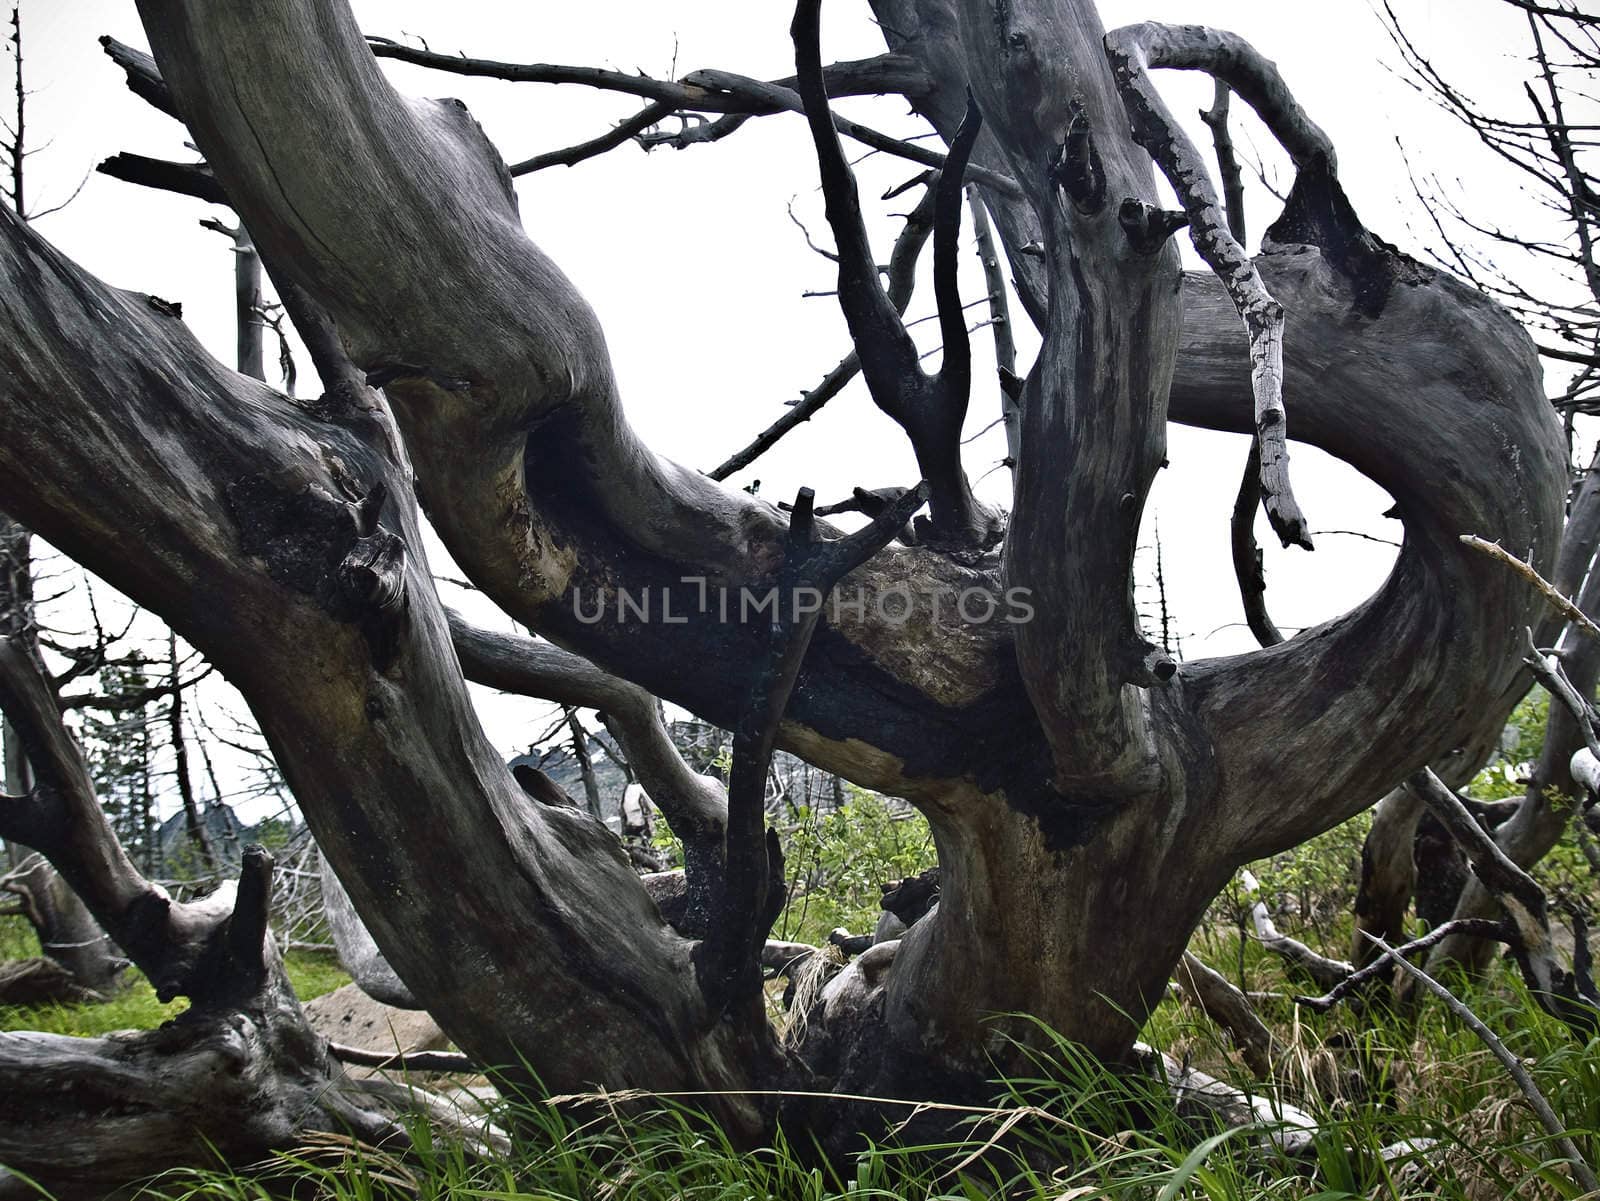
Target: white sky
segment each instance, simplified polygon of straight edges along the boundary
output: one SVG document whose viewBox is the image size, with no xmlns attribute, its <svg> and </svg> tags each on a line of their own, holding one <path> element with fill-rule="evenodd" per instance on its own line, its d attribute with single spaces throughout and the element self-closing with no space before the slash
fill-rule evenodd
<svg viewBox="0 0 1600 1201">
<path fill-rule="evenodd" d="M 525 226 L 592 302 L 607 331 L 629 417 L 651 447 L 686 464 L 708 470 L 783 412 L 783 403 L 815 384 L 849 347 L 834 300 L 800 295 L 833 287 L 832 265 L 811 252 L 785 210 L 790 201 L 820 243 L 828 244 L 808 135 L 798 116 L 754 120 L 726 142 L 646 155 L 631 144 L 574 168 L 555 168 L 518 183 Z M 1145 19 L 1206 23 L 1240 32 L 1279 65 L 1306 110 L 1334 139 L 1346 190 L 1369 228 L 1415 254 L 1431 232 L 1412 194 L 1397 140 L 1421 174 L 1436 175 L 1474 211 L 1512 226 L 1541 219 L 1510 172 L 1412 90 L 1375 12 L 1364 0 L 1101 0 L 1107 26 Z M 508 60 L 600 65 L 664 75 L 710 65 L 768 78 L 792 72 L 788 5 L 712 0 L 677 6 L 634 0 L 577 5 L 357 0 L 355 8 L 368 33 L 426 39 L 431 49 Z M 132 0 L 22 0 L 31 146 L 48 147 L 28 161 L 31 208 L 63 200 L 97 162 L 120 150 L 185 159 L 180 127 L 134 98 L 95 40 L 104 33 L 144 46 Z M 221 210 L 90 174 L 77 200 L 38 228 L 89 270 L 112 283 L 183 302 L 185 319 L 220 358 L 232 359 L 232 269 L 225 241 L 196 222 Z M 1242 439 L 1173 427 L 1144 528 L 1147 543 L 1159 522 L 1168 594 L 1186 658 L 1249 649 L 1228 559 L 1228 516 L 1246 448 Z M 857 383 L 733 482 L 762 479 L 761 495 L 777 501 L 809 483 L 823 500 L 916 478 L 909 446 Z M 402 91 L 462 97 L 510 161 L 590 138 L 638 108 L 637 100 L 585 89 L 472 80 L 386 63 Z M 1496 0 L 1395 0 L 1395 10 L 1415 42 L 1492 110 L 1521 112 L 1521 23 Z M 1271 610 L 1280 626 L 1295 630 L 1339 614 L 1376 589 L 1395 551 L 1353 536 L 1323 535 L 1314 554 L 1281 552 L 1262 518 Z M 1354 530 L 1398 540 L 1380 489 L 1303 445 L 1294 451 L 1295 487 L 1314 530 Z M 864 0 L 834 0 L 824 11 L 824 58 L 867 57 L 884 49 Z M 1008 507 L 1003 435 L 996 427 L 968 447 L 967 468 L 985 496 Z M 509 753 L 525 747 L 540 707 L 490 696 L 481 707 L 492 738 Z M 979 331 L 969 434 L 983 429 L 999 412 L 987 331 Z M 843 111 L 889 132 L 920 132 L 900 101 L 841 101 Z M 866 202 L 921 169 L 878 154 L 858 166 Z M 1211 86 L 1197 76 L 1163 73 L 1159 84 L 1180 116 L 1209 104 Z M 1236 102 L 1235 141 L 1287 181 L 1282 156 Z M 1252 241 L 1277 212 L 1273 199 L 1255 185 L 1246 204 Z M 982 297 L 975 256 L 964 254 L 964 298 Z M 1013 308 L 1025 368 L 1035 344 L 1025 315 Z M 885 257 L 898 222 L 878 222 L 879 254 Z M 909 315 L 931 313 L 931 290 L 923 282 Z M 300 390 L 316 387 L 307 364 Z"/>
</svg>

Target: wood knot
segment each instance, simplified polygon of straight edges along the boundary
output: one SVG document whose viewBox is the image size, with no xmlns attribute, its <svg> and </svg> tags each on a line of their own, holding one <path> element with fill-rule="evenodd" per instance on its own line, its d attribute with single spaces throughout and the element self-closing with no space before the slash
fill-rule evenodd
<svg viewBox="0 0 1600 1201">
<path fill-rule="evenodd" d="M 387 617 L 398 613 L 405 605 L 405 544 L 399 537 L 380 529 L 375 533 L 359 538 L 341 562 L 337 572 L 340 588 L 347 597 L 363 606 L 370 606 Z"/>
<path fill-rule="evenodd" d="M 1184 212 L 1159 209 L 1143 201 L 1129 197 L 1119 205 L 1118 221 L 1135 253 L 1146 255 L 1157 253 L 1173 233 L 1189 224 L 1189 216 Z"/>
</svg>

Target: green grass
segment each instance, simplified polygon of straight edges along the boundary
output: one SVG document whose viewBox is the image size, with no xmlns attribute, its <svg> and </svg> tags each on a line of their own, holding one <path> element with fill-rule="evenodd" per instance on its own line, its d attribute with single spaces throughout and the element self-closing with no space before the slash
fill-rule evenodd
<svg viewBox="0 0 1600 1201">
<path fill-rule="evenodd" d="M 1288 1052 L 1273 1094 L 1311 1113 L 1318 1123 L 1312 1155 L 1293 1162 L 1271 1147 L 1265 1128 L 1225 1131 L 1212 1117 L 1178 1114 L 1153 1082 L 1108 1070 L 1041 1031 L 1030 1069 L 996 1082 L 991 1106 L 937 1110 L 950 1120 L 941 1140 L 910 1142 L 891 1133 L 849 1155 L 821 1158 L 798 1133 L 757 1148 L 735 1147 L 705 1120 L 662 1100 L 580 1110 L 528 1104 L 496 1115 L 520 1136 L 511 1155 L 484 1161 L 422 1126 L 413 1129 L 417 1150 L 404 1156 L 321 1135 L 252 1172 L 174 1171 L 148 1186 L 145 1197 L 170 1201 L 295 1195 L 345 1201 L 405 1198 L 474 1201 L 639 1201 L 869 1198 L 1166 1201 L 1393 1201 L 1576 1198 L 1579 1194 L 1547 1136 L 1498 1064 L 1471 1032 L 1431 1001 L 1410 1014 L 1378 1006 L 1321 1013 L 1265 1000 L 1258 1009 Z M 832 923 L 870 927 L 878 881 L 911 873 L 930 855 L 925 830 L 866 803 L 812 823 L 790 861 L 796 888 L 787 928 L 819 938 Z M 1514 970 L 1497 963 L 1481 982 L 1446 981 L 1520 1055 L 1590 1163 L 1600 1159 L 1600 1041 L 1582 1047 L 1534 1005 Z M 1256 870 L 1281 928 L 1330 954 L 1345 954 L 1351 939 L 1350 896 L 1362 825 L 1350 824 Z M 1248 990 L 1291 996 L 1306 989 L 1239 927 L 1241 897 L 1223 896 L 1191 944 L 1205 961 Z M 1258 1093 L 1221 1031 L 1187 1005 L 1169 997 L 1145 1024 L 1143 1039 L 1188 1064 Z M 0 1026 L 82 1032 L 155 1025 L 178 1008 L 158 1006 L 143 981 L 108 1005 L 0 1012 Z M 288 968 L 303 999 L 345 982 L 328 958 L 295 954 Z M 1406 1139 L 1436 1140 L 1427 1158 L 1384 1162 L 1378 1151 Z M 0 955 L 37 954 L 27 935 L 0 921 Z M 1570 893 L 1593 898 L 1594 883 L 1585 870 L 1573 873 Z"/>
<path fill-rule="evenodd" d="M 186 1001 L 160 1002 L 148 981 L 133 968 L 127 970 L 128 987 L 103 1003 L 26 1006 L 0 1006 L 0 1031 L 29 1030 L 80 1036 L 97 1036 L 116 1031 L 154 1029 L 187 1008 Z M 350 978 L 329 954 L 293 950 L 285 958 L 286 969 L 300 999 L 306 1001 L 342 986 Z M 0 917 L 0 959 L 30 958 L 41 954 L 37 938 L 23 917 Z"/>
<path fill-rule="evenodd" d="M 889 1134 L 853 1154 L 829 1159 L 781 1136 L 758 1149 L 739 1148 L 696 1115 L 661 1101 L 639 1109 L 578 1113 L 547 1106 L 525 1106 L 500 1116 L 524 1132 L 513 1155 L 485 1163 L 419 1129 L 419 1149 L 408 1157 L 324 1139 L 278 1157 L 264 1176 L 295 1179 L 305 1196 L 352 1201 L 394 1197 L 475 1201 L 614 1199 L 621 1201 L 877 1198 L 959 1199 L 1173 1201 L 1184 1199 L 1325 1201 L 1577 1197 L 1579 1192 L 1470 1041 L 1429 1019 L 1424 1038 L 1461 1062 L 1404 1103 L 1380 1105 L 1301 1097 L 1322 1123 L 1312 1156 L 1292 1162 L 1265 1141 L 1266 1128 L 1225 1131 L 1211 1118 L 1181 1118 L 1149 1080 L 1111 1072 L 1056 1038 L 1044 1037 L 1028 1074 L 997 1082 L 993 1105 L 945 1110 L 950 1130 L 941 1140 L 907 1144 Z M 1578 1048 L 1543 1028 L 1517 1036 L 1542 1082 L 1592 1152 L 1597 1047 Z M 155 1181 L 146 1196 L 165 1199 L 267 1197 L 270 1185 L 262 1175 L 184 1171 Z M 1401 1137 L 1437 1139 L 1439 1147 L 1428 1164 L 1382 1161 L 1379 1149 Z"/>
<path fill-rule="evenodd" d="M 303 1003 L 333 991 L 350 982 L 350 978 L 331 953 L 299 951 L 289 951 L 285 959 L 286 968 L 297 994 Z"/>
<path fill-rule="evenodd" d="M 1177 1114 L 1151 1080 L 1111 1072 L 1045 1031 L 1036 1036 L 1031 1069 L 996 1082 L 992 1105 L 943 1110 L 949 1129 L 938 1141 L 904 1142 L 891 1133 L 845 1157 L 823 1158 L 780 1135 L 763 1148 L 740 1148 L 695 1114 L 662 1101 L 576 1112 L 547 1105 L 524 1105 L 496 1115 L 522 1133 L 511 1156 L 485 1161 L 420 1126 L 413 1129 L 418 1149 L 404 1157 L 322 1135 L 250 1172 L 172 1171 L 146 1187 L 151 1201 L 282 1196 L 292 1179 L 296 1195 L 346 1201 L 386 1198 L 558 1201 L 794 1198 L 799 1201 L 865 1198 L 1169 1201 L 1323 1201 L 1578 1197 L 1549 1142 L 1498 1067 L 1473 1036 L 1434 1004 L 1410 1018 L 1380 1009 L 1328 1013 L 1262 1010 L 1292 1052 L 1282 1094 L 1319 1120 L 1314 1154 L 1293 1162 L 1267 1144 L 1265 1128 L 1226 1131 L 1212 1117 Z M 1461 986 L 1463 996 L 1522 1056 L 1587 1156 L 1600 1156 L 1600 1044 L 1578 1047 L 1562 1027 L 1536 1012 L 1515 974 L 1498 965 L 1485 982 Z M 1145 1040 L 1237 1084 L 1248 1084 L 1221 1033 L 1192 1010 L 1168 1000 L 1146 1024 Z M 142 1003 L 147 987 L 109 1005 L 59 1011 L 52 1025 L 30 1010 L 29 1025 L 77 1033 L 141 1024 L 127 1017 Z M 1292 990 L 1276 960 L 1251 941 L 1243 945 L 1244 982 L 1253 988 Z M 324 959 L 296 954 L 290 969 L 307 996 L 344 980 Z M 1239 948 L 1230 929 L 1212 927 L 1195 945 L 1210 961 L 1234 973 Z M 1438 1140 L 1427 1163 L 1383 1162 L 1378 1150 L 1408 1137 Z M 1344 1073 L 1361 1064 L 1363 1087 L 1352 1088 Z"/>
<path fill-rule="evenodd" d="M 0 961 L 30 958 L 40 954 L 39 943 L 31 925 L 19 914 L 0 915 Z"/>
</svg>

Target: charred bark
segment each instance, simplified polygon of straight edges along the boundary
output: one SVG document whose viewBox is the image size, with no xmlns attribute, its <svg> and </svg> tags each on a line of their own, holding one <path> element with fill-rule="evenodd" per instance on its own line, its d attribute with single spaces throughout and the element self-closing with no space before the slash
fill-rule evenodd
<svg viewBox="0 0 1600 1201">
<path fill-rule="evenodd" d="M 29 793 L 0 801 L 0 834 L 36 845 L 102 928 L 152 982 L 160 999 L 190 998 L 191 1008 L 155 1032 L 87 1039 L 36 1033 L 0 1033 L 0 1161 L 63 1197 L 102 1197 L 114 1187 L 177 1165 L 253 1160 L 314 1129 L 351 1134 L 371 1142 L 405 1139 L 402 1126 L 347 1090 L 321 1039 L 307 1027 L 266 921 L 273 860 L 260 846 L 246 848 L 240 876 L 199 901 L 178 902 L 139 874 L 123 851 L 98 803 L 81 753 L 62 723 L 46 677 L 19 636 L 0 638 L 0 706 L 17 730 L 37 780 Z"/>
</svg>

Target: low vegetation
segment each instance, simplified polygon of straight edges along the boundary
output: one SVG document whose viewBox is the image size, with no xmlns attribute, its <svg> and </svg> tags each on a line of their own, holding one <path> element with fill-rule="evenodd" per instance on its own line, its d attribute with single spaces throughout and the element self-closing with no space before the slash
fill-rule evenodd
<svg viewBox="0 0 1600 1201">
<path fill-rule="evenodd" d="M 486 1116 L 521 1133 L 514 1153 L 480 1158 L 456 1141 L 418 1127 L 406 1156 L 336 1138 L 314 1139 L 250 1170 L 187 1170 L 150 1181 L 141 1196 L 156 1199 L 303 1196 L 356 1201 L 371 1198 L 797 1198 L 1018 1198 L 1044 1201 L 1226 1199 L 1572 1198 L 1583 1195 L 1558 1151 L 1498 1062 L 1467 1028 L 1436 1004 L 1399 1012 L 1379 1002 L 1317 1014 L 1288 999 L 1306 989 L 1254 938 L 1245 912 L 1256 896 L 1232 890 L 1219 897 L 1191 948 L 1251 996 L 1283 1049 L 1271 1088 L 1250 1079 L 1223 1030 L 1174 995 L 1159 1006 L 1142 1035 L 1150 1047 L 1268 1101 L 1260 1124 L 1231 1129 L 1211 1113 L 1174 1111 L 1163 1086 L 1148 1074 L 1110 1072 L 1058 1039 L 1029 1075 L 997 1079 L 992 1104 L 967 1108 L 906 1105 L 885 1137 L 841 1158 L 780 1137 L 752 1152 L 669 1098 L 611 1097 L 501 1102 Z M 853 792 L 846 807 L 828 814 L 798 813 L 787 836 L 794 896 L 776 930 L 821 943 L 832 928 L 870 929 L 879 885 L 928 867 L 934 856 L 926 822 L 871 794 Z M 1600 1157 L 1600 1047 L 1576 1045 L 1567 1029 L 1538 1011 L 1515 972 L 1498 964 L 1484 980 L 1450 982 L 1523 1061 L 1586 1158 Z M 1277 859 L 1254 866 L 1283 930 L 1329 951 L 1349 946 L 1352 875 L 1366 823 L 1361 818 Z M 141 980 L 106 1005 L 0 1010 L 0 1028 L 87 1034 L 158 1024 L 181 1006 L 161 1006 Z M 288 964 L 302 999 L 328 991 L 346 978 L 326 957 L 296 951 Z M 1292 1155 L 1277 1147 L 1272 1105 L 1287 1103 L 1309 1114 L 1317 1125 L 1307 1147 Z M 1576 845 L 1564 842 L 1545 870 L 1560 874 L 1567 898 L 1596 895 Z M 24 925 L 0 922 L 0 952 L 9 957 L 38 953 Z M 1505 770 L 1497 766 L 1478 780 L 1474 792 L 1488 796 Z M 947 1131 L 931 1142 L 925 1135 L 930 1118 Z"/>
<path fill-rule="evenodd" d="M 115 996 L 101 1003 L 0 1006 L 0 1031 L 29 1030 L 81 1036 L 98 1036 L 122 1030 L 152 1029 L 183 1012 L 188 1003 L 181 1000 L 165 1003 L 158 1000 L 150 983 L 132 968 L 127 972 L 127 986 Z M 348 982 L 349 978 L 329 953 L 294 950 L 286 956 L 286 968 L 302 1002 L 330 992 Z M 30 958 L 41 954 L 37 937 L 22 916 L 0 916 L 0 961 Z"/>
</svg>

